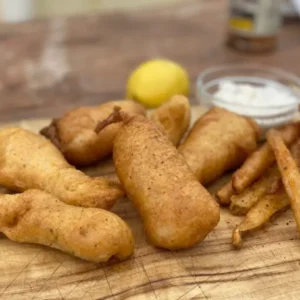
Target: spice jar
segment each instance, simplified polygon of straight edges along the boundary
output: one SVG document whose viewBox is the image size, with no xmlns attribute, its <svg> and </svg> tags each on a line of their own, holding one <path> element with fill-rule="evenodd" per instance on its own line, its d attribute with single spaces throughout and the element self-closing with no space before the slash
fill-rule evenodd
<svg viewBox="0 0 300 300">
<path fill-rule="evenodd" d="M 281 24 L 281 17 L 280 6 L 281 0 L 231 0 L 230 2 L 227 44 L 238 50 L 252 52 L 257 52 L 270 51 L 276 48 L 278 34 Z"/>
</svg>

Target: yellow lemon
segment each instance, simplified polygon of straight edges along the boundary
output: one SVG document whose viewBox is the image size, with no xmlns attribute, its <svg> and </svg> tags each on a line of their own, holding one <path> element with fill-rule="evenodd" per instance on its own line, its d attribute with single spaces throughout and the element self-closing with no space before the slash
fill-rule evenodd
<svg viewBox="0 0 300 300">
<path fill-rule="evenodd" d="M 179 64 L 169 60 L 159 59 L 154 59 L 146 62 L 137 67 L 130 75 L 127 84 L 127 98 L 135 100 L 145 105 L 145 106 L 154 108 L 159 106 L 166 101 L 170 99 L 171 96 L 178 94 L 189 95 L 189 81 L 187 73 Z"/>
</svg>

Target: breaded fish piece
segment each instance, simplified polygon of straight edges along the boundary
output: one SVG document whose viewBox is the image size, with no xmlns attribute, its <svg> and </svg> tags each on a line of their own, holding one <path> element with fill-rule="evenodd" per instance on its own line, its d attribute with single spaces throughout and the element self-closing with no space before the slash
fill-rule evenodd
<svg viewBox="0 0 300 300">
<path fill-rule="evenodd" d="M 201 117 L 196 122 L 183 143 L 178 149 L 200 182 L 205 185 L 217 179 L 227 171 L 239 167 L 249 155 L 256 149 L 259 136 L 259 129 L 257 124 L 252 120 L 238 115 L 221 108 L 214 107 Z"/>
<path fill-rule="evenodd" d="M 21 128 L 15 127 L 5 128 L 0 130 L 0 184 L 14 191 L 24 191 L 28 189 L 40 189 L 52 194 L 67 204 L 86 207 L 97 207 L 105 209 L 109 209 L 113 206 L 117 199 L 124 195 L 120 185 L 102 177 L 95 178 L 91 178 L 67 163 L 60 151 L 48 140 L 44 137 Z"/>
<path fill-rule="evenodd" d="M 153 122 L 142 116 L 125 117 L 121 114 L 112 117 L 107 123 L 123 119 L 124 123 L 115 138 L 113 152 L 113 159 L 116 172 L 125 190 L 128 197 L 134 204 L 142 218 L 146 232 L 150 241 L 156 246 L 172 250 L 177 249 L 188 248 L 203 240 L 212 229 L 218 224 L 220 216 L 219 206 L 203 186 L 199 183 L 181 155 L 168 139 Z M 106 125 L 100 124 L 98 131 Z"/>
<path fill-rule="evenodd" d="M 190 106 L 188 98 L 182 95 L 175 95 L 168 101 L 164 103 L 158 108 L 154 112 L 149 118 L 156 123 L 162 130 L 173 144 L 173 145 L 177 146 L 180 142 L 183 136 L 187 130 L 189 126 L 191 117 Z"/>
<path fill-rule="evenodd" d="M 41 133 L 53 142 L 63 154 L 68 162 L 76 166 L 86 166 L 97 162 L 111 154 L 113 145 L 113 141 L 120 127 L 120 124 L 114 123 L 107 127 L 97 135 L 94 130 L 97 124 L 105 119 L 113 112 L 113 108 L 117 105 L 124 111 L 130 114 L 138 114 L 145 115 L 145 110 L 143 106 L 135 102 L 127 100 L 121 100 L 119 101 L 111 101 L 98 106 L 90 107 L 79 107 L 65 114 L 62 118 L 53 120 L 49 126 L 41 130 Z"/>
<path fill-rule="evenodd" d="M 134 241 L 131 231 L 125 222 L 115 214 L 101 209 L 93 208 L 81 208 L 65 204 L 53 196 L 45 192 L 38 190 L 29 190 L 23 193 L 12 195 L 0 195 L 0 232 L 4 233 L 8 238 L 14 241 L 24 243 L 34 243 L 49 246 L 86 260 L 96 262 L 104 262 L 114 256 L 121 260 L 126 258 L 132 254 L 134 246 Z"/>
</svg>

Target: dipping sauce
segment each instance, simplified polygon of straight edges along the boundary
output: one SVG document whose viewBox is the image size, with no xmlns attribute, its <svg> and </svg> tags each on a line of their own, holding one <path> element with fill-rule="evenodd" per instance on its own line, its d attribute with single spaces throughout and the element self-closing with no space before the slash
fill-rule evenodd
<svg viewBox="0 0 300 300">
<path fill-rule="evenodd" d="M 266 80 L 265 85 L 263 81 L 260 85 L 244 83 L 238 83 L 228 80 L 219 82 L 218 88 L 214 93 L 214 99 L 213 104 L 227 109 L 236 113 L 254 118 L 262 126 L 275 126 L 292 119 L 298 107 L 298 99 L 290 89 L 283 85 L 274 81 Z"/>
</svg>

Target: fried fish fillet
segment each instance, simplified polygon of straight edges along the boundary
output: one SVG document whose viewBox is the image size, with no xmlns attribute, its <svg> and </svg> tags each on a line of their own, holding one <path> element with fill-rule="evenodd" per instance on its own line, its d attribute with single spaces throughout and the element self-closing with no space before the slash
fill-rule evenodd
<svg viewBox="0 0 300 300">
<path fill-rule="evenodd" d="M 94 208 L 82 208 L 69 205 L 62 202 L 55 197 L 43 191 L 32 189 L 20 194 L 10 195 L 0 195 L 0 232 L 4 233 L 11 240 L 23 243 L 32 243 L 44 245 L 52 247 L 89 261 L 98 262 L 105 262 L 113 256 L 123 260 L 132 254 L 134 246 L 134 241 L 131 231 L 125 222 L 116 215 L 105 210 Z"/>
<path fill-rule="evenodd" d="M 257 147 L 257 140 L 259 136 L 259 129 L 256 123 L 252 120 L 238 115 L 221 108 L 214 107 L 201 117 L 196 122 L 183 143 L 178 149 L 200 182 L 205 185 L 217 179 L 227 171 L 239 167 L 244 161 Z"/>
<path fill-rule="evenodd" d="M 108 123 L 122 119 L 123 124 L 116 137 L 113 150 L 113 159 L 116 171 L 129 199 L 133 202 L 143 220 L 144 226 L 149 239 L 155 246 L 173 250 L 191 247 L 204 239 L 207 235 L 219 222 L 220 214 L 219 207 L 212 197 L 198 181 L 186 163 L 184 159 L 168 139 L 157 127 L 154 123 L 142 116 L 127 117 L 117 112 Z M 100 123 L 99 130 L 104 127 Z"/>
<path fill-rule="evenodd" d="M 76 166 L 86 166 L 97 162 L 111 154 L 113 145 L 113 141 L 120 127 L 120 124 L 116 123 L 106 127 L 101 133 L 97 134 L 94 131 L 97 124 L 107 118 L 113 111 L 113 109 L 116 105 L 129 114 L 138 114 L 145 115 L 145 109 L 139 104 L 135 102 L 127 100 L 121 100 L 119 101 L 111 101 L 98 106 L 84 107 L 77 108 L 65 114 L 62 118 L 53 120 L 49 126 L 41 130 L 41 133 L 53 142 L 63 154 L 69 163 Z"/>
<path fill-rule="evenodd" d="M 158 108 L 154 112 L 149 118 L 156 123 L 162 130 L 173 144 L 173 145 L 177 146 L 180 142 L 184 134 L 187 130 L 189 126 L 191 117 L 189 99 L 182 95 L 175 95 L 168 101 L 163 104 Z"/>
<path fill-rule="evenodd" d="M 67 163 L 60 151 L 48 140 L 42 136 L 18 127 L 4 128 L 0 130 L 0 184 L 14 191 L 24 191 L 28 189 L 40 189 L 52 194 L 67 204 L 86 207 L 97 207 L 107 209 L 111 208 L 119 197 L 123 196 L 123 191 L 120 185 L 109 180 L 103 177 L 91 178 Z"/>
</svg>

